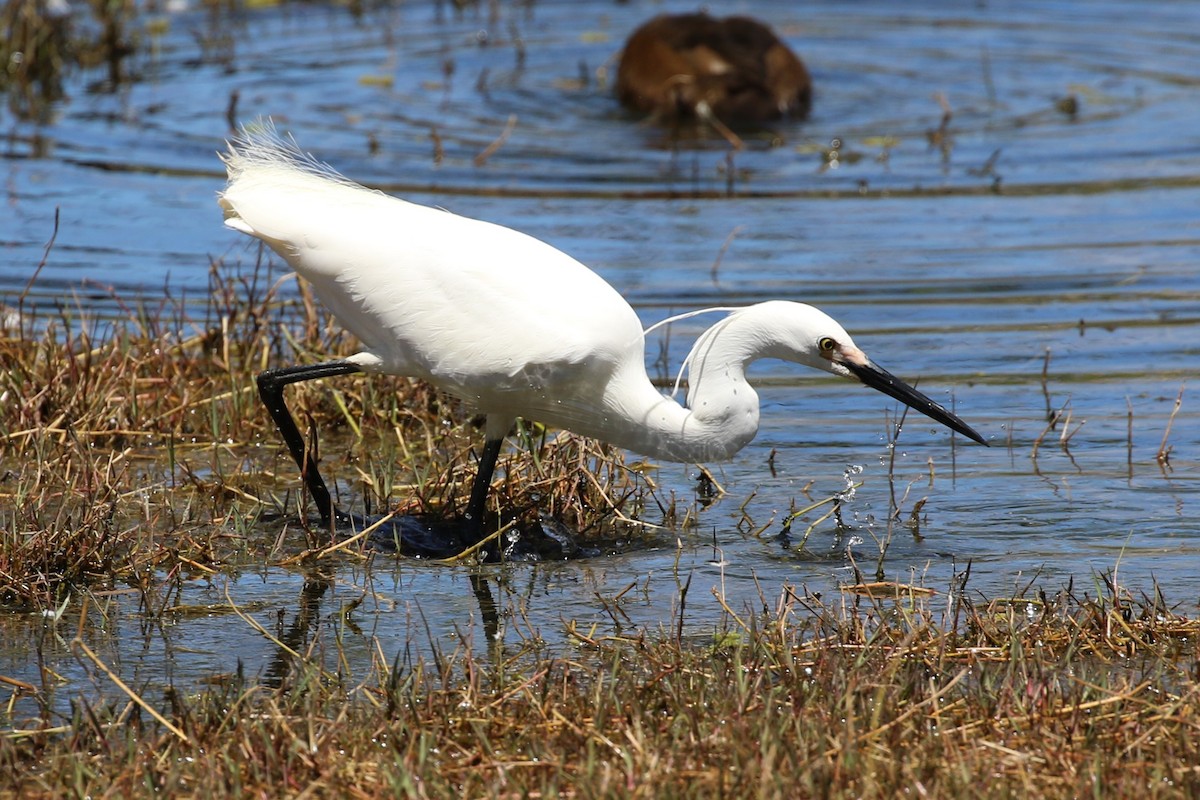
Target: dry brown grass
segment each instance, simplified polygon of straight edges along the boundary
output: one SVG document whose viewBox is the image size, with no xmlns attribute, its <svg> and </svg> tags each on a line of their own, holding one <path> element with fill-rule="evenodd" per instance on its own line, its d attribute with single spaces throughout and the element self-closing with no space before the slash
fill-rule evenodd
<svg viewBox="0 0 1200 800">
<path fill-rule="evenodd" d="M 195 309 L 170 299 L 128 308 L 115 320 L 95 320 L 77 307 L 9 314 L 10 328 L 0 331 L 5 368 L 0 377 L 0 501 L 0 605 L 49 609 L 71 588 L 130 579 L 152 567 L 163 571 L 261 558 L 267 544 L 256 538 L 254 521 L 265 512 L 301 518 L 300 476 L 260 404 L 253 376 L 266 367 L 349 354 L 355 346 L 306 293 L 286 303 L 264 265 L 239 273 L 214 264 L 208 303 Z M 396 377 L 361 375 L 289 388 L 289 402 L 301 423 L 321 433 L 323 468 L 345 507 L 364 512 L 394 510 L 450 518 L 464 507 L 481 433 L 465 408 L 419 382 Z M 586 537 L 602 539 L 611 525 L 649 510 L 657 521 L 674 514 L 673 502 L 656 500 L 649 481 L 625 467 L 619 453 L 593 442 L 526 428 L 523 447 L 503 456 L 494 490 L 496 508 L 525 526 L 545 513 Z"/>
<path fill-rule="evenodd" d="M 8 109 L 16 118 L 40 121 L 48 119 L 54 104 L 65 98 L 64 84 L 68 75 L 77 70 L 104 66 L 107 71 L 107 80 L 114 88 L 126 80 L 124 61 L 138 49 L 139 5 L 131 0 L 89 0 L 85 12 L 76 6 L 51 9 L 50 4 L 39 0 L 3 0 L 0 10 L 0 29 L 6 33 L 0 40 L 0 91 L 7 95 Z"/>
</svg>

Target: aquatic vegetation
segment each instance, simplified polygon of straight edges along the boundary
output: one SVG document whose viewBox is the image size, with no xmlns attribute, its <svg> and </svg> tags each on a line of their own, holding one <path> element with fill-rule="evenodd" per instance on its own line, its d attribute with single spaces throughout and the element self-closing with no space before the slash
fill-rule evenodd
<svg viewBox="0 0 1200 800">
<path fill-rule="evenodd" d="M 139 5 L 131 0 L 91 0 L 83 6 L 73 6 L 64 0 L 5 0 L 0 12 L 0 28 L 7 32 L 0 42 L 0 89 L 7 93 L 9 110 L 17 119 L 47 120 L 53 104 L 66 98 L 64 81 L 72 71 L 101 67 L 105 68 L 107 86 L 114 89 L 127 80 L 126 60 L 140 48 L 140 26 L 145 20 Z"/>
<path fill-rule="evenodd" d="M 617 636 L 591 634 L 570 620 L 563 623 L 578 649 L 571 657 L 544 653 L 534 637 L 503 650 L 490 644 L 476 651 L 466 635 L 448 650 L 434 643 L 433 659 L 376 658 L 365 680 L 347 678 L 339 631 L 352 624 L 353 608 L 331 616 L 319 614 L 321 589 L 315 586 L 278 646 L 280 667 L 261 683 L 238 671 L 195 691 L 144 694 L 125 684 L 119 701 L 76 704 L 68 719 L 31 720 L 3 734 L 0 795 L 30 797 L 108 792 L 122 796 L 287 794 L 429 797 L 891 797 L 912 792 L 930 796 L 1192 796 L 1200 786 L 1196 666 L 1199 624 L 1172 613 L 1159 595 L 1137 599 L 1111 582 L 1099 597 L 1073 591 L 972 603 L 962 585 L 949 593 L 899 584 L 849 586 L 840 597 L 820 598 L 788 586 L 756 612 L 729 610 L 709 638 L 680 637 L 686 588 L 681 589 L 676 624 Z M 74 647 L 100 680 L 110 680 L 112 670 L 78 639 Z"/>
</svg>

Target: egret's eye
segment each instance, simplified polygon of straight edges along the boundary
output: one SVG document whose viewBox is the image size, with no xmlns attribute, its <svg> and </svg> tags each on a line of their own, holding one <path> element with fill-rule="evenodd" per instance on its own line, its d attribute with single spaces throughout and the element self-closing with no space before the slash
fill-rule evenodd
<svg viewBox="0 0 1200 800">
<path fill-rule="evenodd" d="M 831 354 L 836 347 L 836 341 L 829 337 L 822 337 L 818 343 L 818 347 L 823 354 Z"/>
</svg>

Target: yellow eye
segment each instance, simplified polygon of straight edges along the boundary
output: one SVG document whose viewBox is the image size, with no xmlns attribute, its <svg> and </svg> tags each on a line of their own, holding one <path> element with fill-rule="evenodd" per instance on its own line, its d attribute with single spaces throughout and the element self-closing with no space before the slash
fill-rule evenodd
<svg viewBox="0 0 1200 800">
<path fill-rule="evenodd" d="M 818 343 L 819 348 L 821 352 L 827 354 L 832 352 L 836 347 L 836 341 L 829 337 L 822 337 Z"/>
</svg>

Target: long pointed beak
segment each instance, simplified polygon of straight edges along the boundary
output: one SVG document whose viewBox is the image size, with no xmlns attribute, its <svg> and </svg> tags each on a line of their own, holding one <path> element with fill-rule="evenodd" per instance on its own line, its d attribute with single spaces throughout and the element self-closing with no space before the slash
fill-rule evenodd
<svg viewBox="0 0 1200 800">
<path fill-rule="evenodd" d="M 863 383 L 896 399 L 936 421 L 985 446 L 990 446 L 980 434 L 955 415 L 917 390 L 864 357 L 864 363 L 855 363 L 851 358 L 840 362 Z"/>
</svg>

